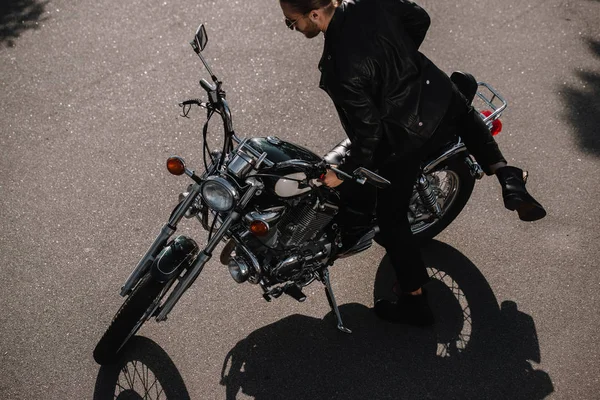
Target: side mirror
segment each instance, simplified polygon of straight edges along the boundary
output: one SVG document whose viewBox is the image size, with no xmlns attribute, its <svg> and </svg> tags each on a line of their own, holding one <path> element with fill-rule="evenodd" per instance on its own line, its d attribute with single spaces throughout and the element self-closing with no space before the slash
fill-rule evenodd
<svg viewBox="0 0 600 400">
<path fill-rule="evenodd" d="M 358 167 L 352 174 L 362 180 L 378 188 L 385 188 L 390 185 L 391 185 L 390 181 L 367 169 L 362 167 Z"/>
<path fill-rule="evenodd" d="M 203 24 L 201 24 L 198 28 L 195 34 L 194 40 L 190 43 L 194 49 L 196 53 L 198 53 L 204 50 L 208 41 L 206 30 Z"/>
</svg>

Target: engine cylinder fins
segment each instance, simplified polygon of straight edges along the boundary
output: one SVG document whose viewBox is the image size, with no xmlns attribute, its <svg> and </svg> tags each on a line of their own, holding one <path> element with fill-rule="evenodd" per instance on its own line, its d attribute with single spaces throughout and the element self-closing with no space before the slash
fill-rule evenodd
<svg viewBox="0 0 600 400">
<path fill-rule="evenodd" d="M 337 212 L 337 207 L 326 204 L 317 209 L 312 205 L 308 204 L 291 210 L 283 217 L 278 225 L 278 229 L 280 233 L 279 239 L 282 244 L 287 247 L 300 245 L 305 242 L 313 239 L 316 234 L 329 224 Z"/>
</svg>

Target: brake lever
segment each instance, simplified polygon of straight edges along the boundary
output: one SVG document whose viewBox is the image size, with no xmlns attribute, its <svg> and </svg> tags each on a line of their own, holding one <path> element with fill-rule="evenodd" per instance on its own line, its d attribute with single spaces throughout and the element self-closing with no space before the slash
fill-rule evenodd
<svg viewBox="0 0 600 400">
<path fill-rule="evenodd" d="M 179 107 L 183 108 L 181 117 L 189 118 L 188 116 L 192 105 L 197 105 L 200 107 L 209 109 L 207 108 L 209 107 L 208 103 L 203 102 L 199 99 L 191 99 L 178 103 Z"/>
</svg>

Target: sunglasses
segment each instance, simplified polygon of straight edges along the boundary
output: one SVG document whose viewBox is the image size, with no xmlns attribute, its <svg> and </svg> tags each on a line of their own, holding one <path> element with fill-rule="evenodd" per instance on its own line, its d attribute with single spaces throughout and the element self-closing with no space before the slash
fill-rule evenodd
<svg viewBox="0 0 600 400">
<path fill-rule="evenodd" d="M 291 30 L 293 30 L 295 25 L 300 19 L 305 17 L 307 15 L 305 14 L 304 14 L 295 20 L 290 20 L 289 18 L 285 17 L 285 23 L 287 27 Z"/>
</svg>

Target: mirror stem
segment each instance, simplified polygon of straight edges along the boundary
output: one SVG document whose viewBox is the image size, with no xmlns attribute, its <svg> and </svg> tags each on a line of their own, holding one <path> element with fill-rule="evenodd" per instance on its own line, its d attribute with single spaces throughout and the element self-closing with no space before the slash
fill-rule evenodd
<svg viewBox="0 0 600 400">
<path fill-rule="evenodd" d="M 199 57 L 203 63 L 210 75 L 214 82 L 217 83 L 218 81 L 216 77 L 212 71 L 210 67 L 204 58 L 201 53 L 197 53 Z"/>
</svg>

